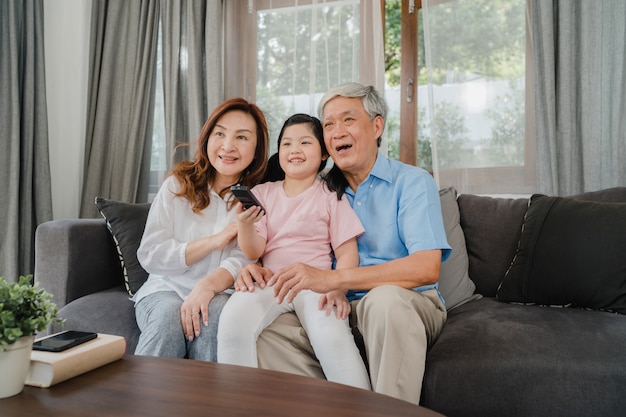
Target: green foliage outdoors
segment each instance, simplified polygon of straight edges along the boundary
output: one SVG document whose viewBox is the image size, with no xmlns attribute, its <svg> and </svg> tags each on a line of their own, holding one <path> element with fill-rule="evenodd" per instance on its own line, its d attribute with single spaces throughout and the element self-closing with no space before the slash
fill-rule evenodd
<svg viewBox="0 0 626 417">
<path fill-rule="evenodd" d="M 401 0 L 385 0 L 385 76 L 387 85 L 394 87 L 400 85 L 401 59 Z M 427 84 L 425 68 L 426 69 L 424 34 L 424 26 L 421 18 L 422 14 L 420 9 L 418 17 L 419 18 L 418 31 L 418 68 L 420 71 L 420 77 L 417 81 L 421 84 Z"/>
<path fill-rule="evenodd" d="M 385 0 L 385 75 L 386 81 L 389 86 L 397 86 L 400 84 L 401 60 L 401 0 Z"/>
<path fill-rule="evenodd" d="M 4 277 L 0 277 L 0 351 L 4 350 L 4 347 L 13 343 L 24 336 L 31 336 L 45 329 L 48 324 L 57 319 L 58 310 L 55 304 L 51 301 L 52 295 L 39 288 L 37 283 L 31 285 L 32 275 L 20 276 L 18 282 L 9 284 Z"/>
<path fill-rule="evenodd" d="M 525 1 L 497 0 L 460 0 L 449 3 L 443 2 L 436 6 L 436 12 L 428 14 L 431 40 L 431 82 L 439 85 L 449 81 L 450 73 L 464 76 L 470 69 L 472 74 L 480 74 L 490 80 L 518 78 L 524 75 L 525 35 Z M 420 65 L 419 85 L 428 82 L 426 75 L 426 65 Z M 424 50 L 422 30 L 420 30 L 420 56 Z M 420 20 L 420 27 L 424 26 Z"/>
<path fill-rule="evenodd" d="M 344 6 L 337 5 L 332 7 L 309 7 L 272 10 L 257 13 L 257 90 L 264 87 L 275 94 L 288 95 L 309 94 L 309 92 L 324 93 L 332 87 L 343 82 L 352 81 L 358 74 L 358 66 L 352 65 L 359 58 L 355 47 L 358 43 L 359 25 L 359 8 L 348 5 Z M 338 62 L 345 62 L 345 65 L 334 65 Z"/>
<path fill-rule="evenodd" d="M 453 168 L 460 165 L 464 156 L 463 146 L 468 140 L 468 130 L 465 124 L 464 116 L 458 106 L 445 102 L 436 105 L 433 123 L 438 134 L 438 160 L 440 169 Z M 425 108 L 420 106 L 418 116 L 418 166 L 428 170 L 433 170 L 433 162 L 430 130 L 431 122 L 427 116 Z M 388 119 L 387 127 L 390 138 L 399 138 L 399 122 L 396 116 Z M 390 158 L 399 159 L 399 141 L 390 139 L 388 145 L 388 154 Z"/>
<path fill-rule="evenodd" d="M 523 164 L 524 160 L 524 145 L 525 123 L 524 117 L 525 98 L 522 90 L 520 86 L 512 80 L 509 84 L 509 92 L 499 98 L 499 107 L 486 110 L 486 114 L 490 119 L 494 120 L 491 137 L 484 140 L 495 153 L 493 159 L 498 161 L 504 166 L 518 166 Z"/>
</svg>

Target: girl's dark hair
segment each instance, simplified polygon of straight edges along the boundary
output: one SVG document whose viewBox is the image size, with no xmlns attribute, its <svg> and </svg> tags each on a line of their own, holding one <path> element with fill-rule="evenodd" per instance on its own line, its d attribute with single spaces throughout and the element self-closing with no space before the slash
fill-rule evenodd
<svg viewBox="0 0 626 417">
<path fill-rule="evenodd" d="M 279 181 L 285 179 L 285 174 L 281 167 L 280 167 L 278 151 L 269 158 L 266 173 L 264 177 L 261 181 L 261 183 Z"/>
<path fill-rule="evenodd" d="M 338 200 L 340 200 L 344 194 L 345 190 L 348 186 L 348 182 L 343 173 L 337 166 L 338 165 L 333 165 L 329 172 L 323 177 L 326 183 L 329 190 L 337 193 Z"/>
<path fill-rule="evenodd" d="M 193 161 L 183 161 L 174 166 L 169 174 L 176 177 L 181 185 L 181 189 L 177 195 L 184 197 L 191 202 L 194 213 L 198 213 L 210 205 L 210 196 L 209 185 L 213 185 L 217 174 L 216 170 L 210 163 L 207 152 L 207 143 L 217 123 L 223 115 L 232 111 L 241 111 L 251 116 L 255 121 L 257 129 L 257 141 L 254 158 L 250 165 L 244 170 L 236 183 L 250 187 L 256 185 L 263 177 L 267 168 L 268 150 L 268 131 L 265 116 L 258 106 L 241 98 L 234 98 L 225 101 L 214 110 L 204 124 L 197 140 L 197 150 Z M 229 191 L 230 186 L 216 191 L 223 199 Z M 231 204 L 235 204 L 234 198 Z"/>
</svg>

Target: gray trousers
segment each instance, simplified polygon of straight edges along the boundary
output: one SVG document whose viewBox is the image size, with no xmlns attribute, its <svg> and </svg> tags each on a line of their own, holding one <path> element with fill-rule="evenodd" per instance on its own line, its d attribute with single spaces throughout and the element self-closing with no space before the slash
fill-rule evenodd
<svg viewBox="0 0 626 417">
<path fill-rule="evenodd" d="M 220 313 L 229 297 L 228 294 L 220 293 L 216 294 L 209 304 L 209 315 L 208 326 L 203 326 L 199 336 L 195 337 L 193 341 L 188 342 L 184 334 L 181 322 L 181 315 L 180 310 L 183 300 L 178 294 L 172 291 L 153 293 L 141 299 L 135 306 L 136 321 L 141 331 L 135 355 L 187 358 L 213 362 L 217 361 L 217 333 Z"/>
</svg>

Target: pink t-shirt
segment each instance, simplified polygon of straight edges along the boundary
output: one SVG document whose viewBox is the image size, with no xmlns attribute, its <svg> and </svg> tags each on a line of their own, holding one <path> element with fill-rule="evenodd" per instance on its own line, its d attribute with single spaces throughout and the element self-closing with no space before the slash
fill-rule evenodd
<svg viewBox="0 0 626 417">
<path fill-rule="evenodd" d="M 364 231 L 363 226 L 345 198 L 339 201 L 335 192 L 329 191 L 324 182 L 317 180 L 309 189 L 295 197 L 289 197 L 284 193 L 282 181 L 272 182 L 257 185 L 252 191 L 266 210 L 266 215 L 255 224 L 259 233 L 267 242 L 262 264 L 273 272 L 277 272 L 281 268 L 299 262 L 325 270 L 332 268 L 332 248 L 336 248 L 350 239 L 361 235 Z"/>
</svg>

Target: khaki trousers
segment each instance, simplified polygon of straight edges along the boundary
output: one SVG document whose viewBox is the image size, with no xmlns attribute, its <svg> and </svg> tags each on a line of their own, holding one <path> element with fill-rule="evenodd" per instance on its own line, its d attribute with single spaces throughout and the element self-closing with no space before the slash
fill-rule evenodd
<svg viewBox="0 0 626 417">
<path fill-rule="evenodd" d="M 395 286 L 385 285 L 371 290 L 360 300 L 352 302 L 351 326 L 356 327 L 362 336 L 368 360 L 372 388 L 376 392 L 414 403 L 419 404 L 427 350 L 437 338 L 445 323 L 447 315 L 446 310 L 436 290 L 417 292 Z M 324 379 L 324 374 L 316 358 L 305 332 L 294 313 L 285 313 L 278 317 L 259 337 L 257 347 L 259 367 Z"/>
</svg>

